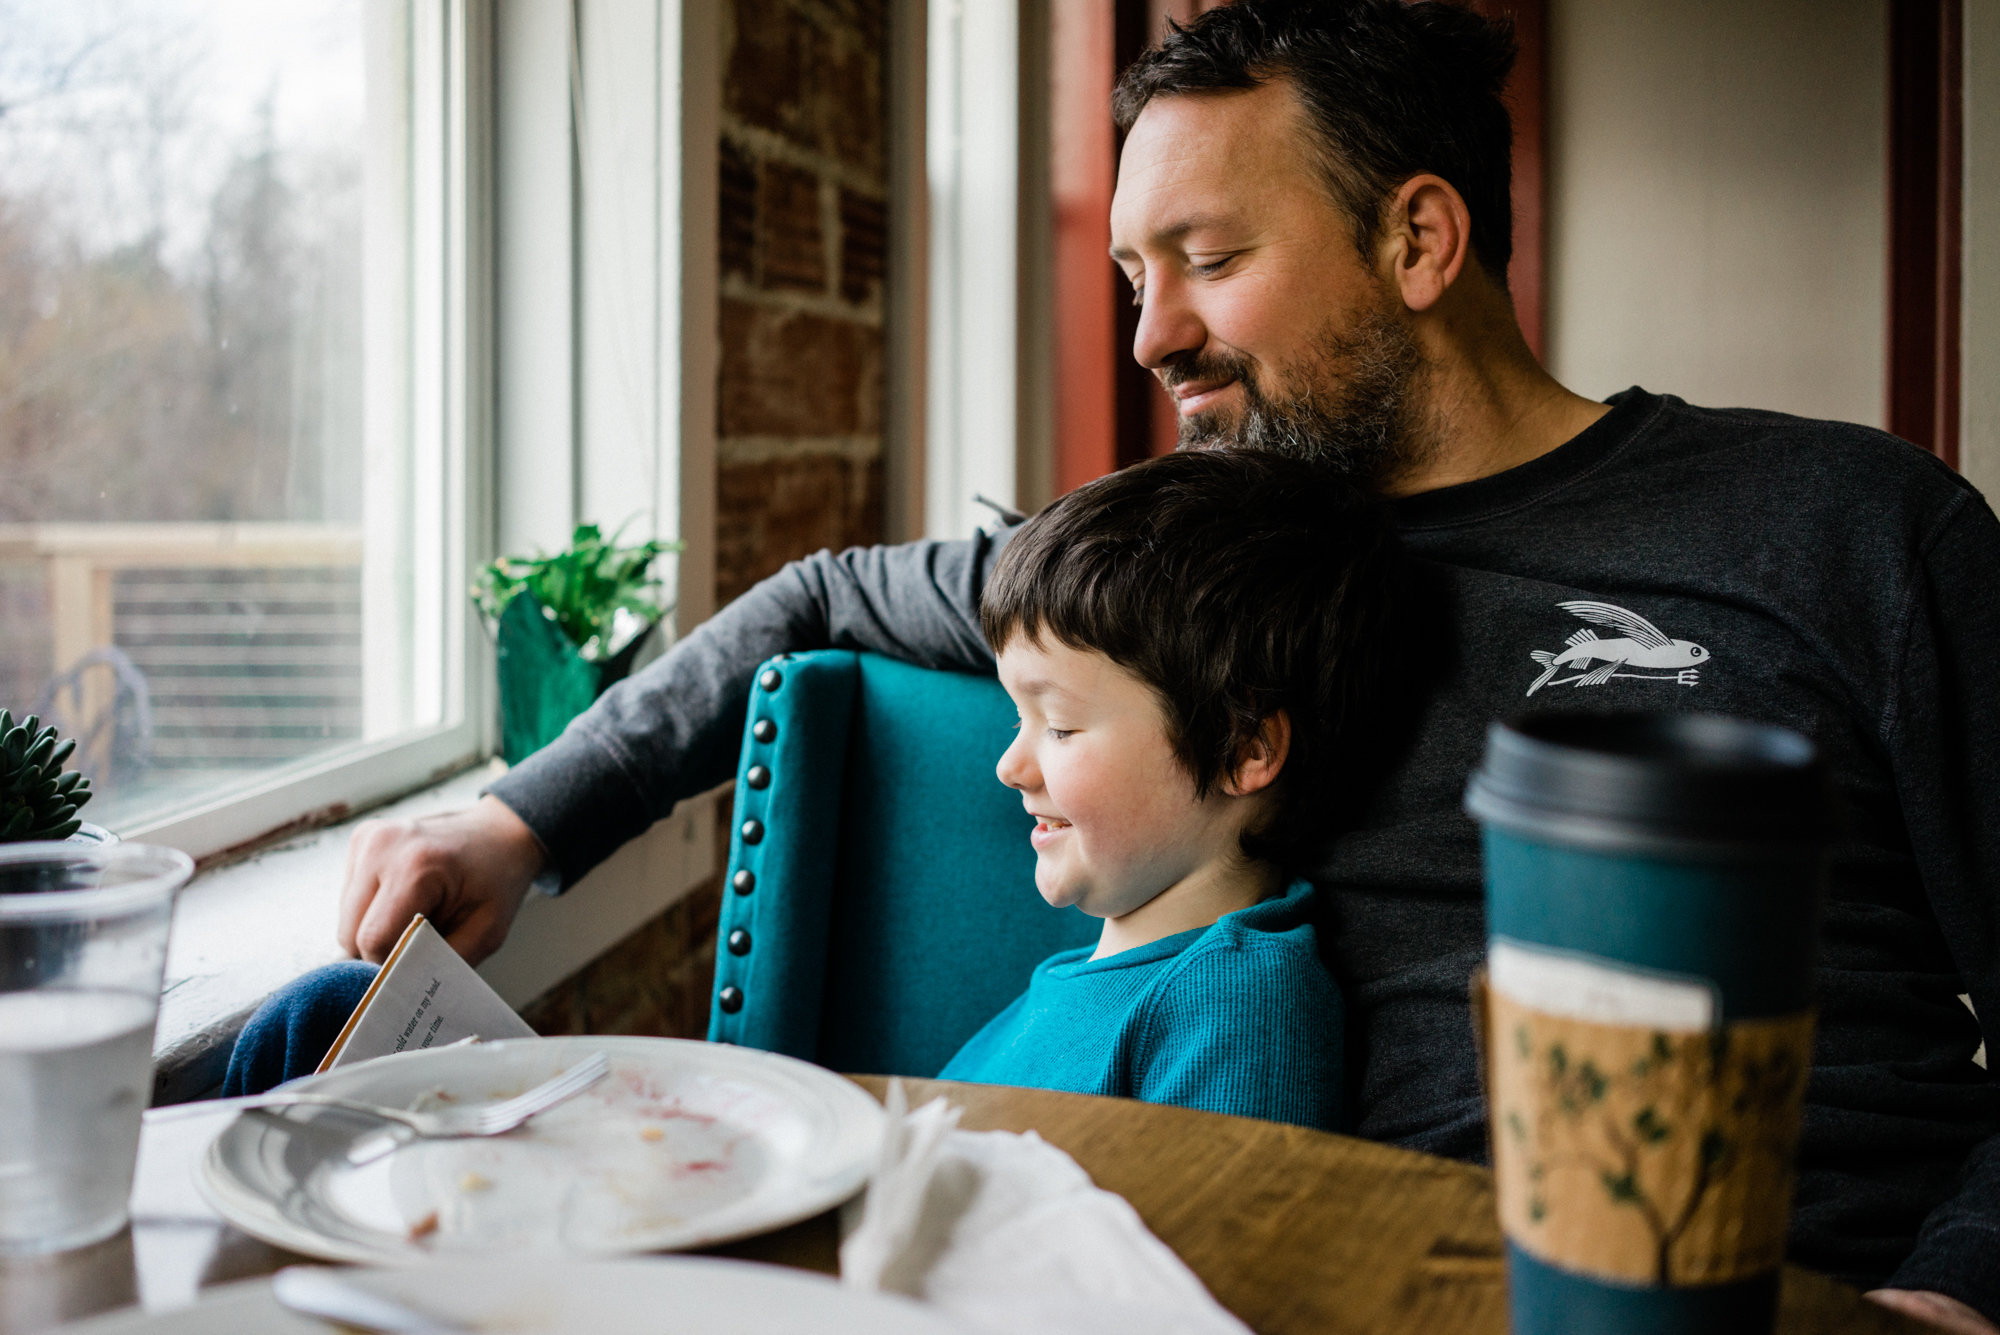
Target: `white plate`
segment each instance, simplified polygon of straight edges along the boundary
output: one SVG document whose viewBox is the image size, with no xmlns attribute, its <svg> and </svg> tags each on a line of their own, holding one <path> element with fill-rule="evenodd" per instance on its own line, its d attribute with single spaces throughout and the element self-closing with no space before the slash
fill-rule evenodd
<svg viewBox="0 0 2000 1335">
<path fill-rule="evenodd" d="M 477 1330 L 514 1335 L 866 1335 L 952 1335 L 960 1329 L 915 1301 L 846 1289 L 827 1276 L 746 1262 L 688 1257 L 595 1261 L 541 1257 L 507 1262 L 444 1261 L 421 1269 L 361 1269 L 342 1272 L 358 1285 L 400 1300 L 432 1316 L 459 1321 Z M 129 1310 L 62 1328 L 62 1335 L 327 1335 L 334 1327 L 284 1311 L 271 1296 L 268 1278 L 209 1289 L 193 1307 L 158 1315 Z"/>
<path fill-rule="evenodd" d="M 794 1059 L 734 1046 L 657 1038 L 581 1037 L 521 1040 L 392 1056 L 347 1067 L 299 1083 L 299 1087 L 391 1106 L 421 1108 L 511 1097 L 600 1050 L 611 1058 L 611 1073 L 590 1089 L 501 1137 L 413 1142 L 384 1159 L 356 1168 L 345 1157 L 355 1140 L 381 1130 L 380 1121 L 330 1108 L 241 1114 L 210 1145 L 199 1180 L 205 1197 L 231 1224 L 274 1245 L 332 1260 L 397 1263 L 506 1251 L 604 1255 L 696 1247 L 759 1233 L 818 1214 L 857 1193 L 874 1161 L 882 1132 L 882 1109 L 864 1090 L 831 1072 Z"/>
</svg>

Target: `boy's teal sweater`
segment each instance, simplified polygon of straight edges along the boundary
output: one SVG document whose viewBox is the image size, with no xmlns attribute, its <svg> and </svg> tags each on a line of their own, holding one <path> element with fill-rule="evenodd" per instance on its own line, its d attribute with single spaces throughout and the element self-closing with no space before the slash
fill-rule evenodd
<svg viewBox="0 0 2000 1335">
<path fill-rule="evenodd" d="M 973 1036 L 940 1073 L 940 1078 L 1128 1097 L 1333 1130 L 1341 1128 L 1341 1005 L 1337 988 L 1319 960 L 1311 918 L 1314 890 L 1301 879 L 1279 896 L 1226 915 L 1210 926 L 1181 933 L 1092 962 L 1090 946 L 1060 952 L 1036 966 L 1027 991 Z"/>
</svg>

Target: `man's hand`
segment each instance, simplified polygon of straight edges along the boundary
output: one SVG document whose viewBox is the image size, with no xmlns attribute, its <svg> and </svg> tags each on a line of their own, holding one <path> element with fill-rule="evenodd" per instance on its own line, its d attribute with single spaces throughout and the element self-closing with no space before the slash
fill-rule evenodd
<svg viewBox="0 0 2000 1335">
<path fill-rule="evenodd" d="M 1886 1289 L 1869 1291 L 1866 1296 L 1877 1303 L 1902 1314 L 1916 1318 L 1955 1335 L 2000 1335 L 2000 1328 L 1977 1311 L 1960 1301 L 1935 1292 Z"/>
<path fill-rule="evenodd" d="M 543 851 L 532 832 L 508 807 L 489 795 L 468 809 L 414 820 L 369 820 L 359 825 L 351 838 L 339 916 L 338 939 L 347 954 L 380 964 L 416 914 L 422 913 L 467 961 L 476 965 L 500 947 L 531 884 L 546 863 Z"/>
</svg>

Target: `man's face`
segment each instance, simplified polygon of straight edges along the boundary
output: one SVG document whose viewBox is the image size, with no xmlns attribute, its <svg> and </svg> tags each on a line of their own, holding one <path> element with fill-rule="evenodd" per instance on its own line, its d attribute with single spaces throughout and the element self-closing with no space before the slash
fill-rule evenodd
<svg viewBox="0 0 2000 1335">
<path fill-rule="evenodd" d="M 1157 375 L 1178 406 L 1182 447 L 1245 443 L 1325 462 L 1347 473 L 1374 479 L 1393 471 L 1418 451 L 1414 394 L 1425 369 L 1399 296 L 1357 253 L 1350 220 L 1328 192 L 1290 85 L 1278 80 L 1249 91 L 1155 98 L 1143 111 L 1126 140 L 1112 212 L 1113 251 L 1143 305 L 1133 355 Z"/>
</svg>

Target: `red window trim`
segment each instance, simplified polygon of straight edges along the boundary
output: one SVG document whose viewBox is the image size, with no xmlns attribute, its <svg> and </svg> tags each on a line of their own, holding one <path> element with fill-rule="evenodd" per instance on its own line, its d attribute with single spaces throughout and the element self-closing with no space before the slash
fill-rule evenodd
<svg viewBox="0 0 2000 1335">
<path fill-rule="evenodd" d="M 1886 416 L 1889 431 L 1932 451 L 1955 468 L 1959 461 L 1963 126 L 1963 0 L 1892 0 L 1889 10 Z"/>
</svg>

